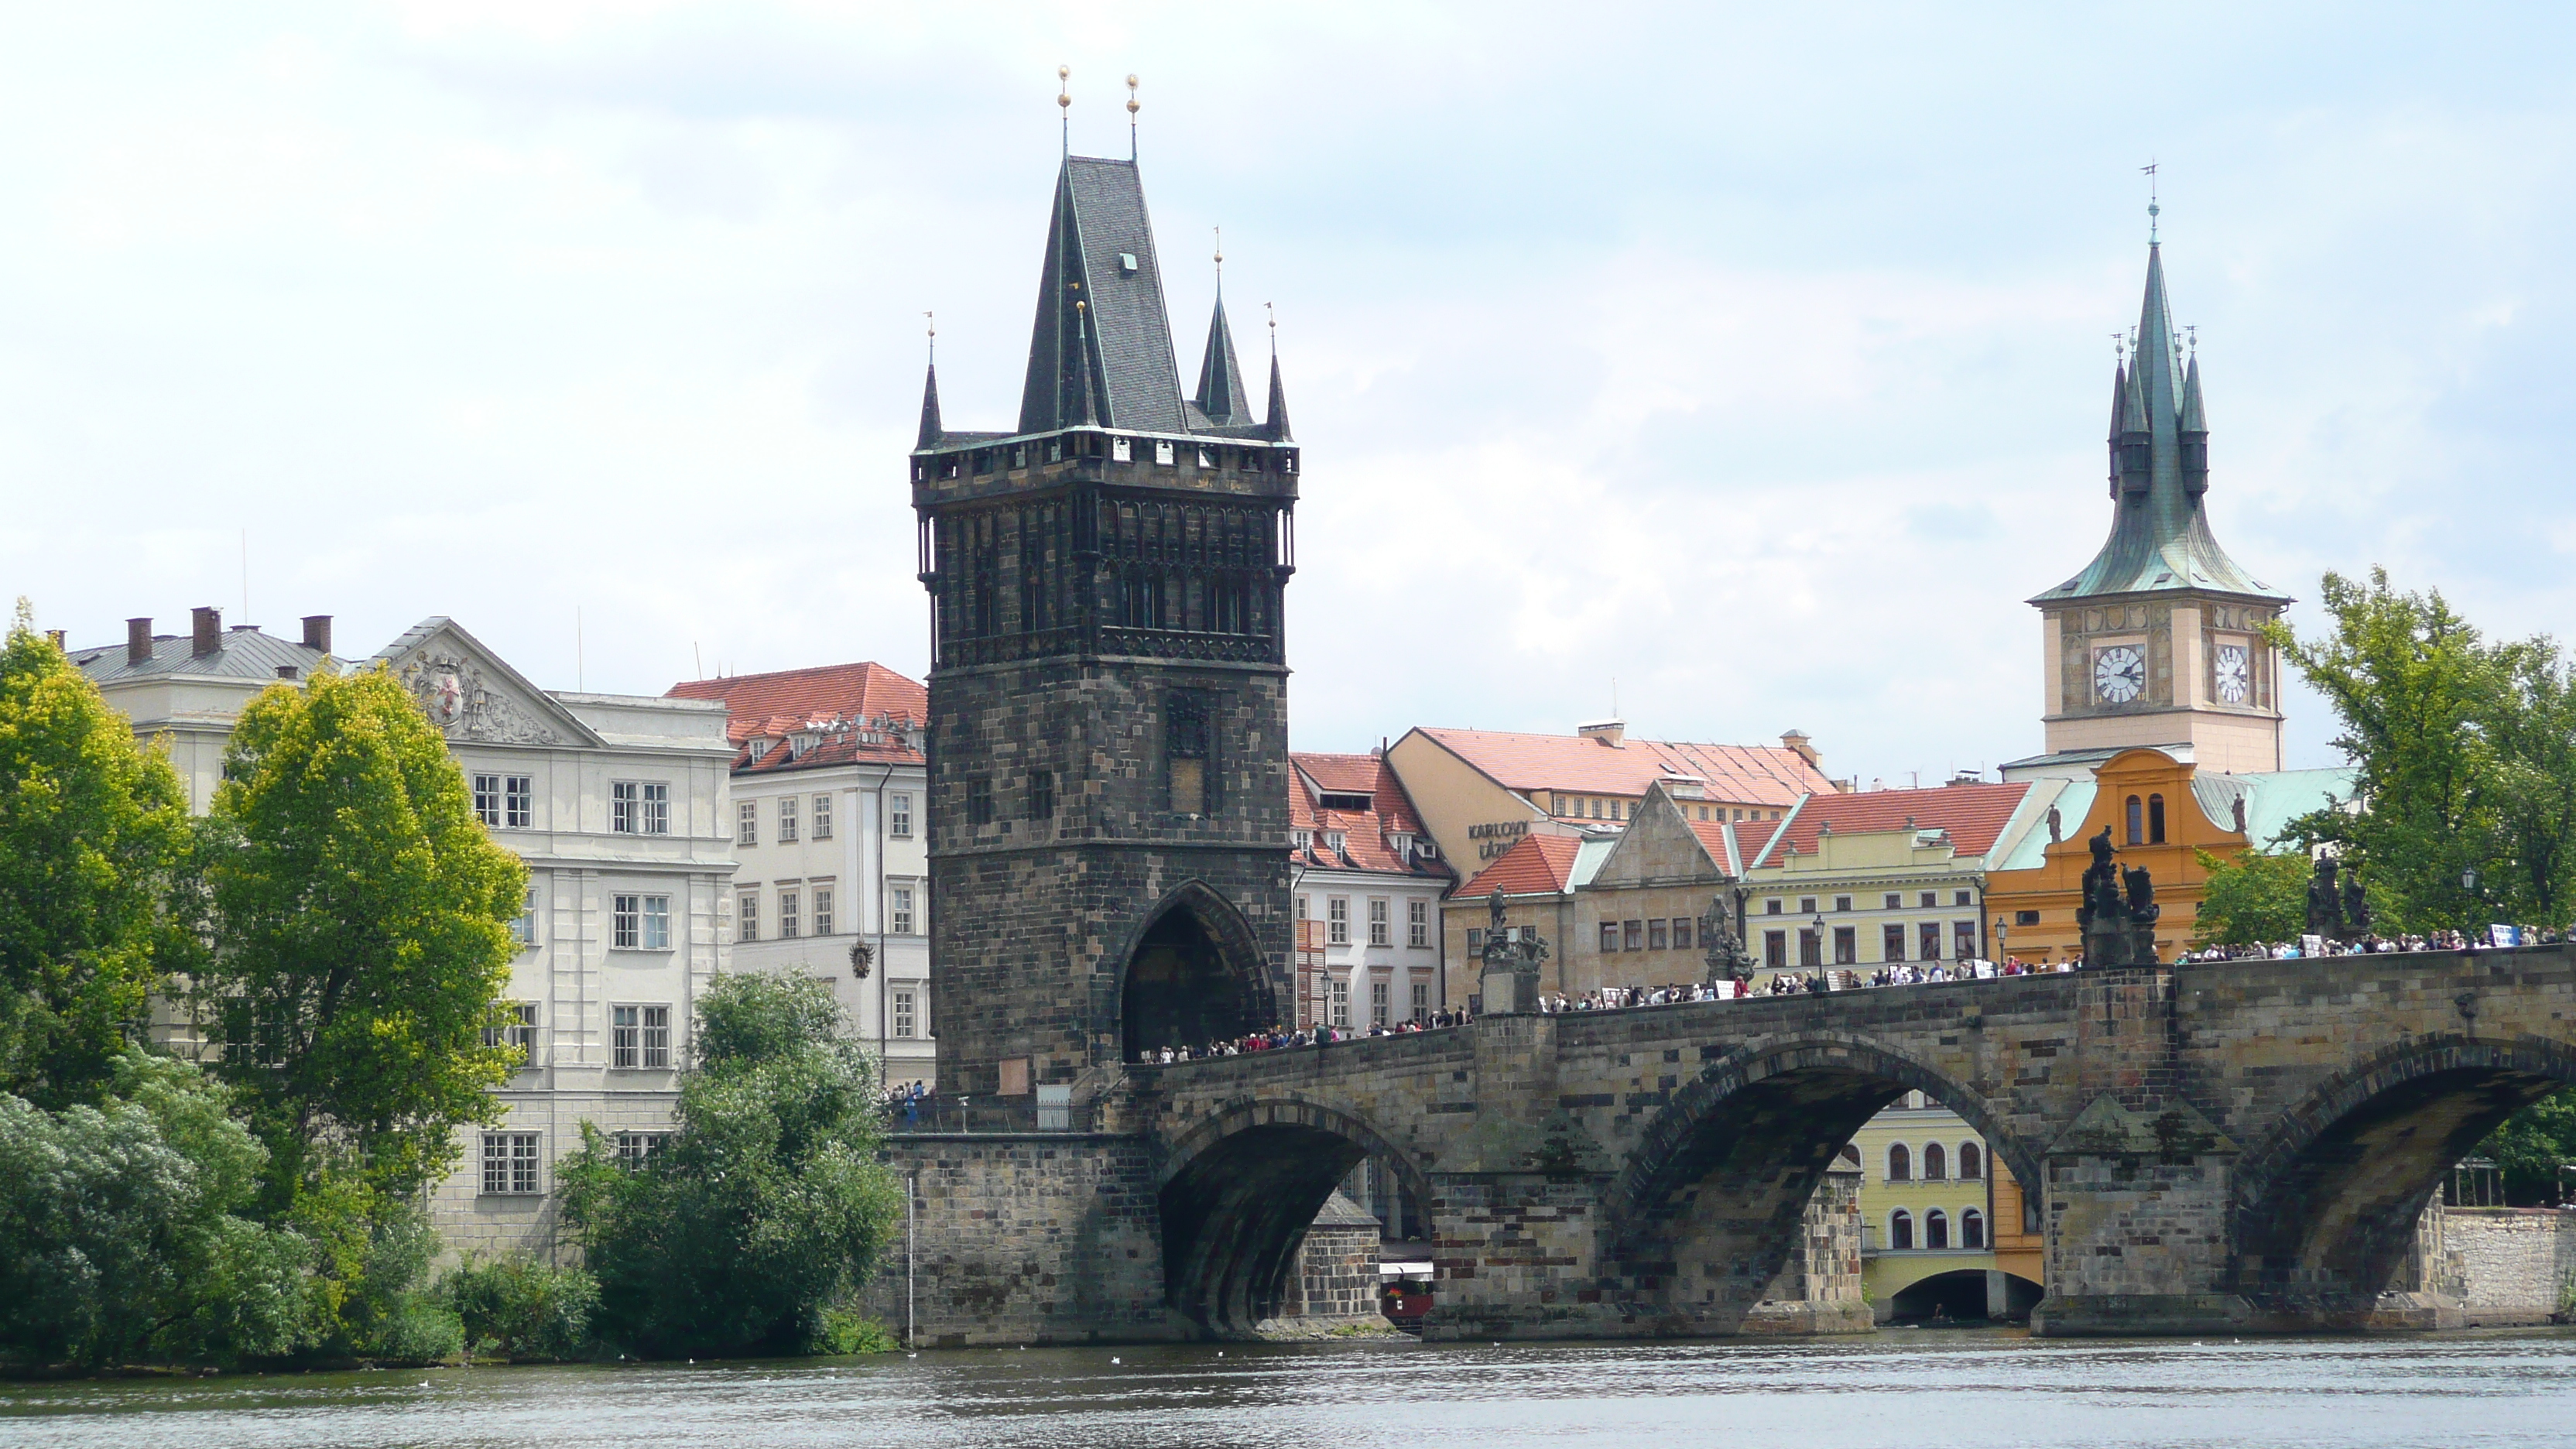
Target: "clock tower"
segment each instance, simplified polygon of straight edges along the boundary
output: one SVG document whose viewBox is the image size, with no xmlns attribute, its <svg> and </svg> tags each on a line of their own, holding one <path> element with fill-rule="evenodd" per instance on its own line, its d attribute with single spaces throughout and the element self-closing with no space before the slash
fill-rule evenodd
<svg viewBox="0 0 2576 1449">
<path fill-rule="evenodd" d="M 2218 544 L 2207 521 L 2208 436 L 2196 350 L 2187 351 L 2172 324 L 2159 246 L 2151 236 L 2142 317 L 2116 372 L 2109 435 L 2111 532 L 2094 559 L 2074 577 L 2028 601 L 2043 613 L 2045 742 L 2050 755 L 2145 746 L 2162 747 L 2206 770 L 2247 774 L 2281 769 L 2280 663 L 2259 629 L 2293 601 L 2239 566 Z"/>
</svg>

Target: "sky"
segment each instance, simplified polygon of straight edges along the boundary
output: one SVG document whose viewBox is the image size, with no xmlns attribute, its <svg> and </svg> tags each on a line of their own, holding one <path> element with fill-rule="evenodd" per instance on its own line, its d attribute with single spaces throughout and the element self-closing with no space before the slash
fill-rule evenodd
<svg viewBox="0 0 2576 1449">
<path fill-rule="evenodd" d="M 1680 5 L 551 3 L 533 0 L 141 5 L 0 6 L 0 580 L 77 645 L 118 641 L 131 614 L 181 633 L 192 605 L 291 634 L 297 615 L 333 613 L 343 653 L 366 654 L 425 615 L 449 614 L 542 686 L 657 694 L 682 678 L 872 658 L 919 678 L 928 656 L 905 474 L 932 311 L 948 426 L 1004 429 L 1015 419 L 1062 117 L 1077 153 L 1126 155 L 1125 75 L 1141 79 L 1138 145 L 1184 365 L 1195 382 L 1221 225 L 1235 332 L 1255 370 L 1270 302 L 1303 466 L 1289 637 L 1293 744 L 1356 751 L 1419 724 L 1560 731 L 1616 711 L 1645 737 L 1760 743 L 1803 728 L 1838 777 L 1926 783 L 2040 749 L 2039 617 L 2024 600 L 2076 572 L 2101 542 L 2112 337 L 2138 318 L 2152 160 L 2176 322 L 2197 328 L 2211 420 L 2213 528 L 2314 629 L 2320 574 L 2383 566 L 2501 636 L 2559 630 L 2576 588 L 2575 434 L 2576 12 L 2557 7 Z M 2289 765 L 2337 763 L 2328 711 L 2304 689 L 2290 697 Z"/>
</svg>

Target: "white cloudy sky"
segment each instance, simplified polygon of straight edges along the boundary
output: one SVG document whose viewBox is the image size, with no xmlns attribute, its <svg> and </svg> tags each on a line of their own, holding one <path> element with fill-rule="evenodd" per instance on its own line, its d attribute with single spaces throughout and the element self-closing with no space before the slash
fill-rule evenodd
<svg viewBox="0 0 2576 1449">
<path fill-rule="evenodd" d="M 1926 779 L 2038 748 L 2035 592 L 2068 576 L 2099 543 L 2111 333 L 2135 319 L 2143 261 L 2143 162 L 2160 159 L 2175 309 L 2205 344 L 2218 534 L 2255 571 L 2313 601 L 2320 570 L 2385 564 L 2503 633 L 2558 628 L 2576 539 L 2569 235 L 2576 190 L 2576 22 L 2556 7 L 2296 5 L 1935 7 L 719 3 L 91 4 L 0 7 L 0 582 L 81 642 L 216 602 L 256 622 L 333 612 L 351 652 L 432 613 L 451 613 L 546 685 L 655 692 L 694 674 L 874 657 L 917 675 L 927 660 L 902 462 L 916 418 L 923 309 L 937 309 L 950 425 L 1004 426 L 1015 413 L 1056 144 L 1055 65 L 1072 65 L 1076 149 L 1123 155 L 1122 75 L 1144 77 L 1143 156 L 1183 353 L 1194 364 L 1209 301 L 1208 228 L 1220 223 L 1246 352 L 1272 300 L 1307 469 L 1292 609 L 1297 743 L 1358 749 L 1419 722 L 1560 730 L 1618 705 L 1640 733 L 1749 742 L 1805 727 L 1837 774 Z M 2291 763 L 2328 762 L 2328 722 L 2302 701 Z"/>
</svg>

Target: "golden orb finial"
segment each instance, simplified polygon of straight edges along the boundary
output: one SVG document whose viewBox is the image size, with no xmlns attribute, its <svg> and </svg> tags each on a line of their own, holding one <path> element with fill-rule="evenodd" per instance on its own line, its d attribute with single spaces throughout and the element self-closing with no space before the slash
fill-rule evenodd
<svg viewBox="0 0 2576 1449">
<path fill-rule="evenodd" d="M 1059 64 L 1058 73 L 1061 88 L 1058 100 L 1060 108 L 1070 108 L 1069 83 L 1069 66 Z"/>
<path fill-rule="evenodd" d="M 1136 74 L 1129 74 L 1124 81 L 1131 95 L 1126 103 L 1126 108 L 1132 118 L 1140 109 L 1137 94 L 1139 82 Z"/>
</svg>

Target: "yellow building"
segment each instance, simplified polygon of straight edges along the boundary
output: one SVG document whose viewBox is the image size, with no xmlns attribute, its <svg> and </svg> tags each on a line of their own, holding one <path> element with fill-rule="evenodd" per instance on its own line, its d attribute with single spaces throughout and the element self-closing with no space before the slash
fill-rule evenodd
<svg viewBox="0 0 2576 1449">
<path fill-rule="evenodd" d="M 1843 1152 L 1862 1168 L 1863 1283 L 1878 1321 L 2021 1319 L 2039 1299 L 2044 1285 L 2038 1235 L 2026 1232 L 2021 1188 L 1964 1119 L 1915 1091 L 1873 1117 Z"/>
</svg>

